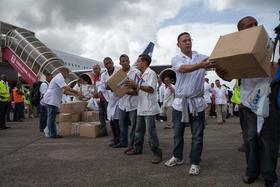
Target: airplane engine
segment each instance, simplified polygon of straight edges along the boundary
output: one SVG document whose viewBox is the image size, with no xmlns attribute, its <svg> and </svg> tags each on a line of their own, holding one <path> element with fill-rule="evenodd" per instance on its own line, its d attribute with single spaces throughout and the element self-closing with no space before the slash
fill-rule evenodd
<svg viewBox="0 0 280 187">
<path fill-rule="evenodd" d="M 171 80 L 174 85 L 176 81 L 176 74 L 172 68 L 168 68 L 163 70 L 162 70 L 159 75 L 159 78 L 163 81 L 165 77 L 170 77 Z"/>
<path fill-rule="evenodd" d="M 84 73 L 79 76 L 81 78 L 86 82 L 88 83 L 86 84 L 92 84 L 94 81 L 94 74 L 91 72 L 86 72 L 88 73 Z"/>
</svg>

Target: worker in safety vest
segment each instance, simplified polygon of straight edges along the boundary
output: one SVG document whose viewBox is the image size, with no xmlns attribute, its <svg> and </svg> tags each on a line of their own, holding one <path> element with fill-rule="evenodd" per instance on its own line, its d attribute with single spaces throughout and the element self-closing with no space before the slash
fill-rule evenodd
<svg viewBox="0 0 280 187">
<path fill-rule="evenodd" d="M 14 121 L 21 122 L 24 117 L 24 91 L 23 91 L 21 82 L 18 82 L 16 87 L 14 88 L 12 92 L 13 96 L 14 104 L 15 102 L 14 117 Z"/>
<path fill-rule="evenodd" d="M 7 82 L 7 76 L 3 74 L 0 77 L 0 130 L 3 130 L 8 128 L 10 128 L 6 126 L 6 117 L 7 109 L 7 105 L 10 98 L 9 90 Z"/>
</svg>

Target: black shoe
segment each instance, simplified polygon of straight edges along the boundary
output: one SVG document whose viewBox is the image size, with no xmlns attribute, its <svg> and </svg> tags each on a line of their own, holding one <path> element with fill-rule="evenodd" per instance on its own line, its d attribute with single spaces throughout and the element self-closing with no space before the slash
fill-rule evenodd
<svg viewBox="0 0 280 187">
<path fill-rule="evenodd" d="M 124 154 L 128 154 L 126 153 L 132 150 L 134 149 L 130 147 L 131 148 L 126 149 L 124 152 Z"/>
<path fill-rule="evenodd" d="M 99 133 L 97 137 L 103 137 L 108 136 L 108 133 L 100 133 L 100 135 Z"/>
<path fill-rule="evenodd" d="M 118 143 L 120 144 L 113 145 L 112 148 L 124 148 L 128 146 L 126 145 L 125 145 Z"/>
<path fill-rule="evenodd" d="M 174 128 L 170 125 L 171 126 L 166 125 L 163 129 L 171 129 Z"/>
<path fill-rule="evenodd" d="M 265 180 L 265 187 L 278 187 L 278 182 L 277 181 L 275 182 Z"/>
<path fill-rule="evenodd" d="M 59 135 L 52 137 L 49 138 L 54 138 L 55 139 L 59 138 L 63 138 L 63 136 Z"/>
<path fill-rule="evenodd" d="M 152 164 L 157 164 L 161 162 L 162 160 L 162 154 L 161 153 L 157 155 L 153 155 L 152 162 Z"/>
<path fill-rule="evenodd" d="M 126 152 L 126 155 L 135 155 L 142 154 L 142 152 L 137 152 L 133 149 L 131 150 Z"/>
<path fill-rule="evenodd" d="M 245 150 L 244 146 L 240 146 L 240 148 L 239 146 L 237 150 L 240 152 L 245 152 Z"/>
<path fill-rule="evenodd" d="M 44 132 L 44 130 L 42 129 L 40 129 L 40 132 Z"/>
<path fill-rule="evenodd" d="M 3 130 L 11 128 L 12 127 L 5 126 L 4 127 L 0 127 L 0 130 Z"/>
<path fill-rule="evenodd" d="M 107 146 L 112 147 L 118 145 L 118 143 L 115 143 L 113 142 L 111 143 Z"/>
<path fill-rule="evenodd" d="M 244 176 L 243 178 L 243 182 L 247 184 L 249 184 L 254 183 L 257 178 L 258 177 L 254 177 Z"/>
</svg>

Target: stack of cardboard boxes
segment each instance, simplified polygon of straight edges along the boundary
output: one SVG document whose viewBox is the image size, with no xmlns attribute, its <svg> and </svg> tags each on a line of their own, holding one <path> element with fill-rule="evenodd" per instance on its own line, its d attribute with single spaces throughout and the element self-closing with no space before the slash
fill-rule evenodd
<svg viewBox="0 0 280 187">
<path fill-rule="evenodd" d="M 60 135 L 67 136 L 74 135 L 84 137 L 97 137 L 99 132 L 99 124 L 100 126 L 99 117 L 99 112 L 97 111 L 87 111 L 87 102 L 83 101 L 78 101 L 80 102 L 74 102 L 63 104 L 60 109 L 60 112 L 58 120 L 59 124 L 59 131 Z"/>
</svg>

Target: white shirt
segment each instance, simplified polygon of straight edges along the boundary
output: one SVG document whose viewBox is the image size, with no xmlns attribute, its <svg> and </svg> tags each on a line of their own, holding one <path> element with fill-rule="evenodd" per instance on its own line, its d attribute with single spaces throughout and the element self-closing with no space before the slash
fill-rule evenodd
<svg viewBox="0 0 280 187">
<path fill-rule="evenodd" d="M 139 90 L 138 96 L 138 100 L 137 115 L 140 116 L 150 116 L 158 114 L 160 111 L 160 109 L 157 100 L 157 90 L 156 92 L 157 84 L 157 76 L 155 72 L 154 72 L 149 66 L 141 76 L 141 80 L 139 84 L 144 86 L 149 86 L 153 88 L 154 90 L 154 92 L 152 93 L 148 93 L 141 90 Z"/>
<path fill-rule="evenodd" d="M 167 88 L 164 84 L 163 91 L 163 106 L 171 107 L 173 103 L 175 96 L 175 87 L 172 83 L 169 88 L 168 86 Z"/>
<path fill-rule="evenodd" d="M 211 103 L 211 99 L 212 89 L 210 84 L 206 82 L 204 82 L 204 99 L 206 104 Z"/>
<path fill-rule="evenodd" d="M 181 73 L 178 71 L 181 66 L 182 65 L 186 64 L 190 65 L 199 63 L 203 60 L 207 58 L 207 56 L 198 53 L 194 51 L 192 53 L 192 58 L 190 58 L 182 53 L 172 58 L 171 62 L 172 66 L 172 67 L 176 73 L 176 82 L 175 86 L 176 88 L 175 95 L 176 95 L 172 106 L 175 110 L 182 111 L 182 98 L 177 98 L 180 97 L 194 97 L 193 99 L 196 111 L 199 112 L 203 111 L 206 107 L 206 105 L 203 97 L 204 89 L 204 81 L 205 71 L 204 69 L 200 69 L 192 72 L 186 73 Z M 190 111 L 192 111 L 192 105 L 190 100 L 188 99 L 189 112 Z M 195 98 L 196 95 L 200 95 L 196 97 Z"/>
<path fill-rule="evenodd" d="M 55 106 L 58 107 L 60 107 L 62 101 L 63 91 L 63 87 L 67 86 L 67 85 L 63 76 L 61 73 L 59 73 L 52 79 L 46 92 L 44 95 L 43 100 L 42 98 L 42 103 Z"/>
<path fill-rule="evenodd" d="M 228 95 L 228 92 L 224 86 L 219 87 L 221 88 L 216 87 L 213 89 L 213 93 L 215 96 L 215 104 L 227 104 L 227 99 L 226 95 Z"/>
<path fill-rule="evenodd" d="M 268 78 L 248 78 L 246 79 L 241 79 L 240 92 L 240 100 L 243 105 L 249 108 L 251 108 L 250 104 L 249 103 L 248 97 L 255 88 L 258 82 L 262 81 L 263 80 Z"/>
<path fill-rule="evenodd" d="M 101 74 L 101 79 L 100 83 L 97 87 L 99 93 L 101 91 L 104 97 L 108 103 L 107 110 L 107 117 L 109 120 L 118 119 L 118 110 L 119 98 L 115 93 L 110 90 L 108 90 L 106 89 L 107 85 L 107 80 L 121 68 L 117 67 L 114 67 L 114 70 L 112 74 L 110 76 L 107 70 Z"/>
<path fill-rule="evenodd" d="M 126 94 L 122 96 L 119 101 L 119 108 L 124 111 L 132 111 L 137 109 L 138 101 L 138 96 L 134 96 Z M 140 77 L 140 71 L 132 67 L 130 67 L 130 69 L 128 73 L 127 72 L 127 77 L 132 80 L 136 81 L 137 78 Z"/>
<path fill-rule="evenodd" d="M 41 98 L 46 92 L 49 86 L 49 83 L 45 81 L 43 83 L 42 81 L 42 85 L 41 83 L 39 90 L 41 95 Z"/>
<path fill-rule="evenodd" d="M 78 91 L 81 92 L 81 85 L 78 83 L 76 83 L 74 87 L 73 88 L 73 89 Z M 72 95 L 73 101 L 79 101 L 81 100 L 77 97 L 73 96 Z"/>
<path fill-rule="evenodd" d="M 111 92 L 112 94 L 113 92 L 111 91 L 106 89 L 106 87 L 107 83 L 106 83 L 108 79 L 120 69 L 119 67 L 114 67 L 114 70 L 112 74 L 110 76 L 109 74 L 107 70 L 107 69 L 101 74 L 100 81 L 97 81 L 96 84 L 97 90 L 98 92 L 102 92 L 103 95 L 107 102 L 109 102 Z"/>
</svg>

